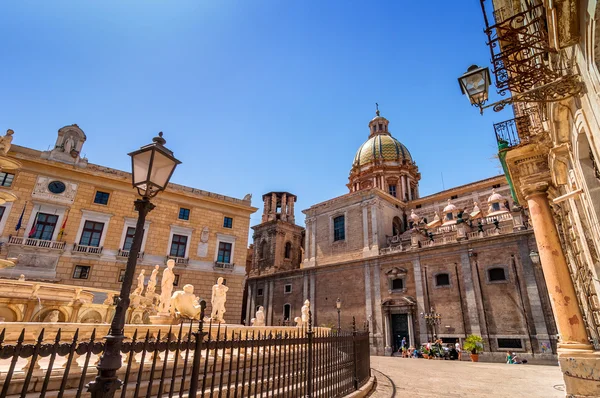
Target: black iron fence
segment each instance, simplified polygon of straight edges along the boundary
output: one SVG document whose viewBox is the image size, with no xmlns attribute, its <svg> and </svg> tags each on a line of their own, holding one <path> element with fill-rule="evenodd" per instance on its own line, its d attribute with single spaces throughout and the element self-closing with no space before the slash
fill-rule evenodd
<svg viewBox="0 0 600 398">
<path fill-rule="evenodd" d="M 162 334 L 160 329 L 156 335 L 142 329 L 126 339 L 121 348 L 124 363 L 117 375 L 124 384 L 114 397 L 233 397 L 340 397 L 355 391 L 367 382 L 370 376 L 369 341 L 369 330 L 333 331 L 317 328 L 280 328 L 272 330 L 231 329 L 226 326 L 207 324 L 201 321 L 181 324 Z M 0 334 L 0 398 L 15 396 L 70 397 L 90 396 L 85 386 L 97 375 L 95 365 L 104 351 L 104 341 L 94 330 L 88 338 L 80 339 L 78 330 L 68 339 L 63 339 L 61 329 L 50 340 L 41 329 L 36 341 L 26 342 L 26 330 L 22 331 L 16 342 L 5 344 L 6 328 Z"/>
</svg>

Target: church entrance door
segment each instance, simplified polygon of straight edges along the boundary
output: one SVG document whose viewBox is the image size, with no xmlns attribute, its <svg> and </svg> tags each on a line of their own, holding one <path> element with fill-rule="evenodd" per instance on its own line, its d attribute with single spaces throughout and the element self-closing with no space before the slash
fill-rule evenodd
<svg viewBox="0 0 600 398">
<path fill-rule="evenodd" d="M 408 346 L 410 341 L 409 334 L 408 318 L 408 314 L 391 314 L 392 322 L 393 349 L 395 353 L 400 349 L 402 340 L 402 338 L 406 338 L 407 346 Z"/>
</svg>

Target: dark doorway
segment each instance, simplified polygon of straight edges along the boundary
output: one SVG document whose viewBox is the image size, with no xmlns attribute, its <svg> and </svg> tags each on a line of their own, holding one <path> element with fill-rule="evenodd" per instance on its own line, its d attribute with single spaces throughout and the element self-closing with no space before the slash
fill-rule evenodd
<svg viewBox="0 0 600 398">
<path fill-rule="evenodd" d="M 391 317 L 392 324 L 393 348 L 394 352 L 397 352 L 401 346 L 402 338 L 406 338 L 407 345 L 411 344 L 410 343 L 408 323 L 408 314 L 392 314 Z"/>
</svg>

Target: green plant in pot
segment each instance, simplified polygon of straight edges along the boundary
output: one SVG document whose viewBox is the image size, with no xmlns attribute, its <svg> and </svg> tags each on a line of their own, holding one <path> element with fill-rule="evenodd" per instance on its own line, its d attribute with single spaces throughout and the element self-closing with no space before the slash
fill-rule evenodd
<svg viewBox="0 0 600 398">
<path fill-rule="evenodd" d="M 478 362 L 480 352 L 483 352 L 483 340 L 481 336 L 477 335 L 469 335 L 465 340 L 463 344 L 463 349 L 470 352 L 470 357 L 473 362 Z"/>
</svg>

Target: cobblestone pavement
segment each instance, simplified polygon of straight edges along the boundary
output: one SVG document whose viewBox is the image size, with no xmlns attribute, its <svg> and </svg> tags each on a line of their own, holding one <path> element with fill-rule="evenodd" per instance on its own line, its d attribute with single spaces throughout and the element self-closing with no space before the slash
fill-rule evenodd
<svg viewBox="0 0 600 398">
<path fill-rule="evenodd" d="M 558 366 L 527 365 L 511 365 L 495 363 L 480 363 L 417 359 L 406 359 L 395 357 L 371 357 L 371 367 L 386 375 L 392 381 L 385 380 L 377 385 L 377 389 L 369 398 L 409 397 L 414 398 L 449 397 L 466 397 L 489 398 L 493 397 L 560 398 L 565 396 L 562 375 Z"/>
</svg>

